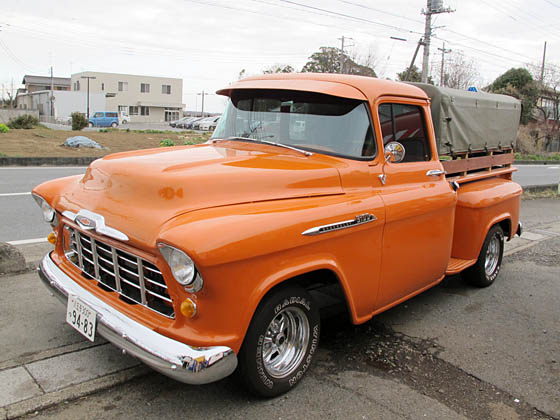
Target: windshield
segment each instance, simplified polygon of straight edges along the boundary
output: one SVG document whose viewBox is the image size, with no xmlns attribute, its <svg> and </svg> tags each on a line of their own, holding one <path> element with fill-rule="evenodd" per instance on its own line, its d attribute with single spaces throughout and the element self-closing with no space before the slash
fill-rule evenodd
<svg viewBox="0 0 560 420">
<path fill-rule="evenodd" d="M 234 92 L 213 134 L 212 139 L 220 139 L 237 137 L 248 138 L 258 141 L 269 141 L 311 150 L 316 152 L 362 159 L 372 158 L 376 153 L 375 141 L 366 104 L 362 101 L 309 92 L 278 90 L 240 90 Z"/>
</svg>

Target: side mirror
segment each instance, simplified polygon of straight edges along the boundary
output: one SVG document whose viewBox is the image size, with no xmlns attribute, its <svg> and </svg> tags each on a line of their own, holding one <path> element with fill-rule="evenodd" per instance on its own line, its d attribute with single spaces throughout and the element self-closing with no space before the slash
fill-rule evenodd
<svg viewBox="0 0 560 420">
<path fill-rule="evenodd" d="M 387 143 L 384 148 L 385 161 L 389 161 L 392 163 L 397 163 L 402 162 L 405 156 L 405 150 L 404 146 L 400 143 L 395 141 Z"/>
</svg>

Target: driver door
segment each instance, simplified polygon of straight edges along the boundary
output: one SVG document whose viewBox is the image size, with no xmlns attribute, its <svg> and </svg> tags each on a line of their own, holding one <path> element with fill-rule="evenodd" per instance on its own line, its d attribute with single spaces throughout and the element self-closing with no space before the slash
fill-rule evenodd
<svg viewBox="0 0 560 420">
<path fill-rule="evenodd" d="M 433 128 L 430 122 L 428 101 L 393 99 L 388 98 L 376 106 L 384 145 L 394 140 L 403 145 L 405 152 L 404 160 L 398 164 L 389 161 L 382 165 L 386 183 L 378 188 L 386 209 L 386 222 L 383 239 L 380 289 L 378 295 L 377 309 L 389 307 L 423 290 L 432 285 L 443 277 L 450 257 L 452 240 L 456 195 L 443 174 L 443 168 L 437 157 Z M 437 176 L 432 171 L 441 171 Z M 377 184 L 381 184 L 380 180 L 376 178 Z"/>
</svg>

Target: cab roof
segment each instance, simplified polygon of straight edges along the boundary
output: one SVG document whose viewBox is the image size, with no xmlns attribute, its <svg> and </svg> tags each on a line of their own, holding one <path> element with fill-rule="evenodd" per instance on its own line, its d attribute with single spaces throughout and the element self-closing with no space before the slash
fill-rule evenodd
<svg viewBox="0 0 560 420">
<path fill-rule="evenodd" d="M 428 99 L 426 93 L 417 87 L 406 83 L 386 80 L 370 77 L 340 74 L 320 73 L 276 73 L 249 77 L 233 83 L 229 86 L 215 92 L 221 95 L 230 96 L 234 90 L 257 89 L 274 89 L 303 91 L 320 93 L 335 96 L 373 102 L 379 97 L 388 95 L 422 99 Z"/>
</svg>

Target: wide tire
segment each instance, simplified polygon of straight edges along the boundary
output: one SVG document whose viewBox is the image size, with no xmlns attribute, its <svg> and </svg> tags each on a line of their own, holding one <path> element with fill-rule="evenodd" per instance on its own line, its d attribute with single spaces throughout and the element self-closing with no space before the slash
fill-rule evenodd
<svg viewBox="0 0 560 420">
<path fill-rule="evenodd" d="M 318 306 L 304 289 L 298 286 L 287 286 L 274 291 L 265 297 L 257 309 L 248 330 L 238 358 L 239 363 L 238 374 L 252 392 L 262 397 L 272 397 L 285 393 L 298 384 L 308 369 L 318 348 L 320 333 L 320 320 Z"/>
<path fill-rule="evenodd" d="M 500 271 L 502 263 L 504 248 L 504 234 L 502 228 L 498 225 L 494 225 L 489 231 L 485 239 L 480 253 L 477 262 L 472 266 L 462 272 L 462 277 L 471 285 L 479 287 L 487 287 L 493 284 Z"/>
</svg>

